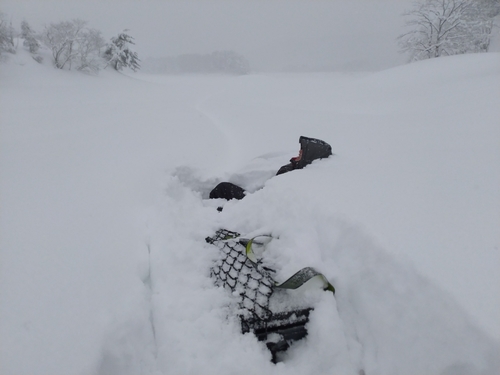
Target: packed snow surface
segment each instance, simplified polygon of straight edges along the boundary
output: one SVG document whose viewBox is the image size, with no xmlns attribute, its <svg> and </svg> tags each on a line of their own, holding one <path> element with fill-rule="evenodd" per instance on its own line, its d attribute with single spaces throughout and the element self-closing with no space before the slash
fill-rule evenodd
<svg viewBox="0 0 500 375">
<path fill-rule="evenodd" d="M 415 63 L 375 73 L 266 74 L 242 76 L 128 76 L 104 70 L 99 76 L 88 76 L 37 64 L 21 52 L 0 66 L 0 193 L 1 217 L 0 374 L 251 374 L 499 374 L 500 258 L 500 132 L 498 106 L 500 95 L 500 54 L 465 55 Z M 219 251 L 203 240 L 222 227 L 248 235 L 267 234 L 274 236 L 262 256 L 276 265 L 279 282 L 306 266 L 316 267 L 337 289 L 335 297 L 312 286 L 296 293 L 315 300 L 306 338 L 292 345 L 282 363 L 271 364 L 269 351 L 252 334 L 241 334 L 228 291 L 214 286 L 209 270 Z M 323 139 L 331 144 L 335 155 L 284 175 L 274 176 L 278 168 L 298 153 L 300 135 Z M 209 191 L 220 181 L 233 181 L 248 190 L 242 201 L 207 200 Z"/>
</svg>

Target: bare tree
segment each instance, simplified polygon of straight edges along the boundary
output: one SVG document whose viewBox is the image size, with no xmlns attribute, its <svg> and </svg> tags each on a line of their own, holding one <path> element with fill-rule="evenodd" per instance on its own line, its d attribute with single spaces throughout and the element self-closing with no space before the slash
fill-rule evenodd
<svg viewBox="0 0 500 375">
<path fill-rule="evenodd" d="M 79 62 L 78 70 L 88 72 L 97 72 L 103 64 L 103 61 L 101 56 L 103 48 L 105 47 L 105 42 L 101 35 L 100 31 L 93 29 L 86 29 L 81 35 L 76 46 L 79 58 L 78 64 Z"/>
<path fill-rule="evenodd" d="M 432 58 L 448 55 L 473 52 L 484 52 L 488 50 L 493 21 L 484 4 L 484 0 L 426 0 L 415 4 L 413 9 L 403 15 L 411 18 L 405 23 L 413 29 L 398 38 L 401 51 L 410 53 L 410 61 Z"/>
<path fill-rule="evenodd" d="M 52 24 L 45 28 L 42 37 L 45 44 L 51 49 L 54 60 L 54 65 L 59 69 L 63 69 L 66 67 L 71 70 L 74 63 L 76 65 L 76 69 L 84 71 L 97 71 L 100 67 L 99 57 L 101 50 L 105 44 L 100 32 L 94 29 L 90 29 L 86 27 L 87 22 L 79 19 Z"/>
<path fill-rule="evenodd" d="M 73 47 L 80 33 L 87 22 L 77 19 L 70 21 L 66 21 L 54 24 L 54 22 L 45 28 L 42 36 L 45 44 L 51 49 L 55 67 L 62 70 L 68 64 L 70 70 L 71 68 L 71 62 L 75 59 L 76 55 Z"/>
</svg>

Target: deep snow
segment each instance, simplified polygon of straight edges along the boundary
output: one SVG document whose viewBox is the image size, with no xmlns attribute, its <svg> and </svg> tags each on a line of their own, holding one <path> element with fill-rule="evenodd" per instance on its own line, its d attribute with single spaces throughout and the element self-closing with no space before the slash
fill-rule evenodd
<svg viewBox="0 0 500 375">
<path fill-rule="evenodd" d="M 239 77 L 217 76 L 130 76 L 104 71 L 97 77 L 59 71 L 37 64 L 21 51 L 0 67 L 1 172 L 0 193 L 1 297 L 0 306 L 1 374 L 126 373 L 276 373 L 414 374 L 499 373 L 499 262 L 500 195 L 498 100 L 500 96 L 500 54 L 464 55 L 421 62 L 376 73 L 267 74 Z M 310 321 L 308 338 L 293 345 L 284 363 L 272 365 L 268 351 L 251 335 L 241 335 L 226 291 L 214 287 L 208 271 L 218 251 L 203 240 L 221 226 L 247 234 L 272 233 L 273 237 L 264 255 L 277 264 L 282 280 L 304 266 L 312 266 L 324 273 L 337 289 L 336 296 L 310 289 L 318 300 Z M 276 178 L 274 172 L 297 152 L 299 135 L 318 137 L 331 143 L 335 156 Z M 206 200 L 210 188 L 223 179 L 239 183 L 250 191 L 245 200 L 224 202 Z M 222 214 L 215 211 L 218 204 L 225 204 Z"/>
</svg>

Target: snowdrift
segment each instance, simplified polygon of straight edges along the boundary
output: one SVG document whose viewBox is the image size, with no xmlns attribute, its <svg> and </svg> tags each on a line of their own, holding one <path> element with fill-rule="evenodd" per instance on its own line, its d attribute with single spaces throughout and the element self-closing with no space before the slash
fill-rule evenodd
<svg viewBox="0 0 500 375">
<path fill-rule="evenodd" d="M 109 72 L 93 77 L 48 69 L 20 55 L 1 67 L 1 258 L 1 373 L 188 374 L 289 373 L 396 374 L 489 374 L 498 372 L 498 286 L 499 170 L 497 102 L 500 84 L 500 54 L 461 56 L 413 64 L 373 74 L 281 74 L 234 77 L 208 76 L 158 77 L 137 75 L 133 78 Z M 218 251 L 203 240 L 221 227 L 247 234 L 270 233 L 274 236 L 265 253 L 278 267 L 278 277 L 284 279 L 302 267 L 311 266 L 321 271 L 336 287 L 336 297 L 312 288 L 301 293 L 318 299 L 308 325 L 309 336 L 288 349 L 284 362 L 272 365 L 269 351 L 250 334 L 242 335 L 227 291 L 214 286 L 209 272 Z M 299 135 L 321 138 L 332 144 L 334 156 L 278 177 L 273 174 L 297 152 Z M 209 190 L 223 179 L 244 186 L 249 194 L 241 201 L 206 200 Z"/>
</svg>

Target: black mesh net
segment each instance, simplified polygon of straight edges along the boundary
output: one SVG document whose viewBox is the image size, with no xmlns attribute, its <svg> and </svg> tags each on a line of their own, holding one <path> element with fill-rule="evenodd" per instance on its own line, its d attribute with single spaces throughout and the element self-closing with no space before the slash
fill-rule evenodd
<svg viewBox="0 0 500 375">
<path fill-rule="evenodd" d="M 240 314 L 246 319 L 255 319 L 266 321 L 272 317 L 272 313 L 269 308 L 270 297 L 273 293 L 273 287 L 274 283 L 270 274 L 271 270 L 263 268 L 260 264 L 255 264 L 248 259 L 245 253 L 246 247 L 237 239 L 241 234 L 225 230 L 219 230 L 213 238 L 206 239 L 208 242 L 218 247 L 221 251 L 221 257 L 216 262 L 212 268 L 211 272 L 217 286 L 227 287 L 239 299 Z"/>
<path fill-rule="evenodd" d="M 238 313 L 241 322 L 242 332 L 253 332 L 259 340 L 265 341 L 273 356 L 273 362 L 277 362 L 277 353 L 287 349 L 290 341 L 299 340 L 308 334 L 304 326 L 308 321 L 309 314 L 312 308 L 283 308 L 283 303 L 279 309 L 273 308 L 273 299 L 277 298 L 276 294 L 283 291 L 275 290 L 275 282 L 272 276 L 274 270 L 263 266 L 260 262 L 254 263 L 246 256 L 246 243 L 244 239 L 240 239 L 239 233 L 221 229 L 212 237 L 208 237 L 206 241 L 220 249 L 220 256 L 211 269 L 211 273 L 216 285 L 229 289 L 235 297 L 238 305 Z M 271 342 L 269 338 L 271 333 L 278 334 L 279 339 Z"/>
</svg>

